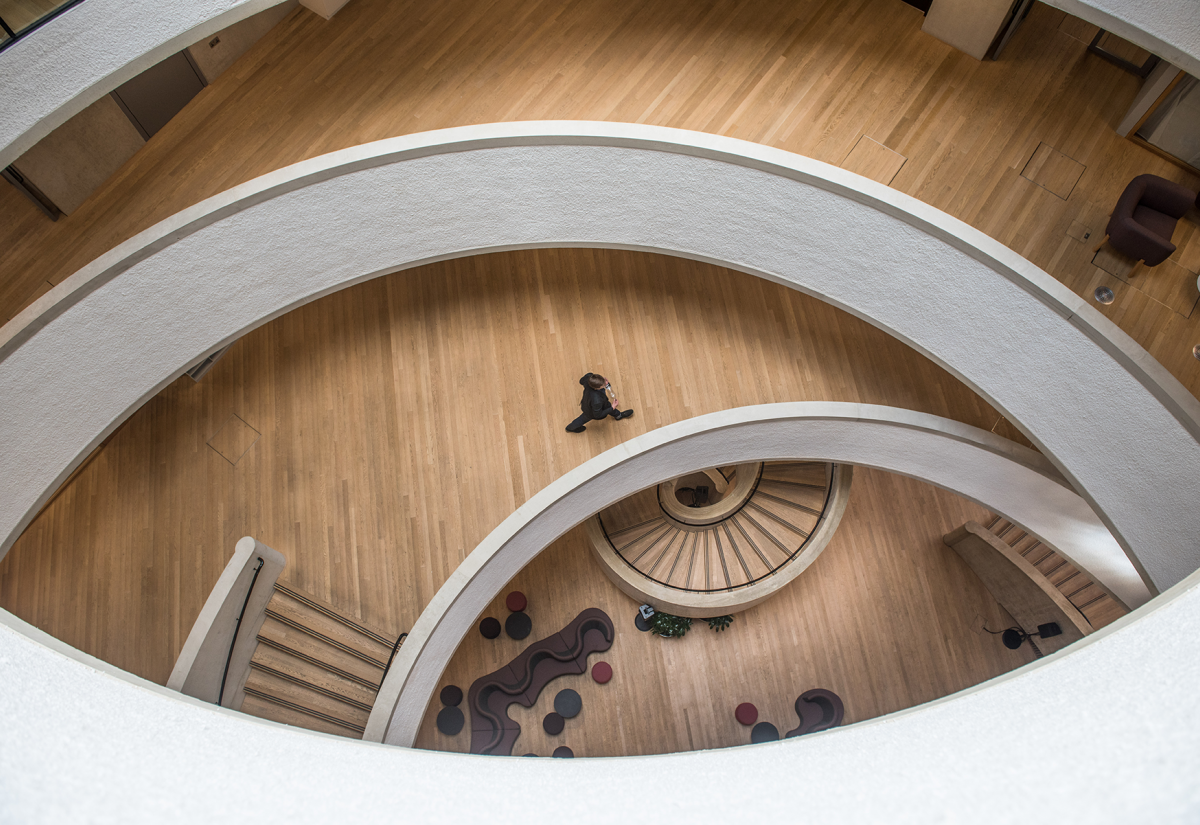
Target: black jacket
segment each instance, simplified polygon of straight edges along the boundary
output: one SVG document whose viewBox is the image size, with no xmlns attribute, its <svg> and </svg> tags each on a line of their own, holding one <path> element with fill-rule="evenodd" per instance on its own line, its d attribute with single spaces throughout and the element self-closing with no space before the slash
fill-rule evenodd
<svg viewBox="0 0 1200 825">
<path fill-rule="evenodd" d="M 593 373 L 588 373 L 580 379 L 580 383 L 584 388 L 581 404 L 581 412 L 588 415 L 594 420 L 604 419 L 613 409 L 603 389 L 597 390 L 590 387 L 587 382 L 592 377 Z"/>
</svg>

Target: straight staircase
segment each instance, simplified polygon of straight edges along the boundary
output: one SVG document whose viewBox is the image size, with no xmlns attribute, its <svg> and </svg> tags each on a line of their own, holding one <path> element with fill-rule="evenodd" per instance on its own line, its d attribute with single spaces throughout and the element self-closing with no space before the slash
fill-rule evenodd
<svg viewBox="0 0 1200 825">
<path fill-rule="evenodd" d="M 994 535 L 1025 558 L 1084 615 L 1093 628 L 1098 629 L 1114 621 L 1129 612 L 1126 608 L 1098 585 L 1093 579 L 1020 526 L 997 514 L 985 527 Z"/>
<path fill-rule="evenodd" d="M 243 688 L 245 696 L 239 710 L 261 718 L 331 734 L 360 738 L 388 666 L 407 634 L 394 638 L 307 594 L 277 582 L 250 664 L 250 673 Z"/>
</svg>

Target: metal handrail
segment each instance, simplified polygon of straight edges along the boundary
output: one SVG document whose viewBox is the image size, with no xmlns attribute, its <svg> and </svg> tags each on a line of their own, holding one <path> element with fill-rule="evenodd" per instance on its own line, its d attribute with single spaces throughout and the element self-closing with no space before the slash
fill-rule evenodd
<svg viewBox="0 0 1200 825">
<path fill-rule="evenodd" d="M 403 632 L 398 638 L 393 647 L 380 682 L 381 687 L 399 648 L 409 633 Z"/>
<path fill-rule="evenodd" d="M 235 624 L 235 630 L 230 645 L 224 669 L 217 702 L 218 706 L 222 706 L 223 698 L 229 669 L 235 645 L 237 641 L 241 623 L 243 618 L 251 595 L 260 572 L 265 563 L 263 557 L 258 557 L 257 564 L 240 613 Z"/>
</svg>

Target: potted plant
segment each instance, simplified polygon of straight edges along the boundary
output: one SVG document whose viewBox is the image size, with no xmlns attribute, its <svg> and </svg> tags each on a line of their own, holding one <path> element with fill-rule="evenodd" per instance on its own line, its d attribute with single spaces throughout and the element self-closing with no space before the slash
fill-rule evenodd
<svg viewBox="0 0 1200 825">
<path fill-rule="evenodd" d="M 692 620 L 687 617 L 681 617 L 659 611 L 654 613 L 652 621 L 653 630 L 661 636 L 668 638 L 676 638 L 684 636 L 691 629 Z"/>
<path fill-rule="evenodd" d="M 733 621 L 733 615 L 724 615 L 722 616 L 707 618 L 706 620 L 710 628 L 715 632 L 720 632 L 727 629 Z"/>
</svg>

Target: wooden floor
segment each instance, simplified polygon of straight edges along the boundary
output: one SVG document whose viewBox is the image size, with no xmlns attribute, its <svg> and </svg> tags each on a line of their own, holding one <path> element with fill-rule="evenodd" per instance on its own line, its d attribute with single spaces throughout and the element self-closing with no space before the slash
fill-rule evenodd
<svg viewBox="0 0 1200 825">
<path fill-rule="evenodd" d="M 592 555 L 582 528 L 575 529 L 531 563 L 509 585 L 527 594 L 534 639 L 552 634 L 589 606 L 605 609 L 618 629 L 612 649 L 589 658 L 589 665 L 602 660 L 612 664 L 615 677 L 606 685 L 596 685 L 589 675 L 563 677 L 551 682 L 531 709 L 511 705 L 510 715 L 523 729 L 512 753 L 548 756 L 560 745 L 571 747 L 576 756 L 621 756 L 748 744 L 751 731 L 734 720 L 734 707 L 748 701 L 783 734 L 798 725 L 793 702 L 804 691 L 819 687 L 834 690 L 845 702 L 847 725 L 936 699 L 1032 661 L 1029 645 L 1013 652 L 981 627 L 998 630 L 1012 625 L 1011 617 L 999 607 L 970 568 L 942 540 L 942 535 L 970 519 L 987 518 L 982 507 L 923 483 L 884 472 L 858 468 L 845 517 L 828 547 L 806 572 L 769 601 L 737 616 L 728 630 L 717 634 L 699 620 L 683 639 L 663 639 L 633 627 L 637 604 L 608 581 Z M 466 692 L 475 679 L 503 666 L 528 645 L 505 636 L 490 641 L 473 631 L 465 637 L 439 685 L 456 684 Z M 558 690 L 573 688 L 583 697 L 583 711 L 558 736 L 548 736 L 540 726 Z M 419 748 L 467 752 L 470 742 L 470 726 L 452 738 L 438 732 L 434 722 L 443 705 L 435 696 L 416 741 Z M 504 622 L 504 590 L 485 613 Z"/>
<path fill-rule="evenodd" d="M 0 605 L 86 651 L 161 683 L 238 537 L 253 534 L 289 557 L 284 579 L 391 633 L 406 629 L 464 555 L 519 504 L 562 473 L 627 437 L 686 417 L 744 404 L 803 399 L 884 403 L 942 415 L 1015 437 L 1016 429 L 949 375 L 873 328 L 810 298 L 719 268 L 642 254 L 578 250 L 515 253 L 448 262 L 364 284 L 295 311 L 245 336 L 199 385 L 182 378 L 143 408 L 30 528 L 0 566 Z M 367 141 L 428 129 L 491 121 L 554 118 L 644 122 L 731 135 L 859 169 L 972 224 L 1033 260 L 1080 294 L 1110 283 L 1118 297 L 1105 311 L 1195 393 L 1200 391 L 1200 364 L 1190 355 L 1200 321 L 1185 285 L 1165 284 L 1159 269 L 1126 281 L 1092 264 L 1090 238 L 1130 177 L 1150 171 L 1200 188 L 1200 181 L 1113 133 L 1139 86 L 1138 79 L 1085 52 L 1090 35 L 1059 11 L 1038 4 L 999 63 L 980 63 L 921 33 L 919 12 L 898 0 L 629 1 L 354 0 L 329 23 L 299 8 L 182 111 L 76 212 L 52 224 L 9 186 L 0 186 L 0 319 L 11 315 L 93 258 L 177 210 L 285 164 Z M 561 430 L 577 409 L 579 374 L 605 372 L 639 414 L 571 437 Z M 1196 270 L 1200 240 L 1174 262 Z M 230 453 L 251 445 L 235 465 L 210 445 Z"/>
<path fill-rule="evenodd" d="M 988 430 L 1000 419 L 995 411 L 945 371 L 868 324 L 813 298 L 760 279 L 702 263 L 639 252 L 567 249 L 501 253 L 445 262 L 367 282 L 291 312 L 241 339 L 199 384 L 184 376 L 140 410 L 0 560 L 0 605 L 74 645 L 152 680 L 164 682 L 196 616 L 241 535 L 253 535 L 289 558 L 282 579 L 393 635 L 410 629 L 422 609 L 469 551 L 520 504 L 565 472 L 631 436 L 689 417 L 741 405 L 802 400 L 833 400 L 885 404 L 947 416 Z M 590 370 L 605 374 L 637 414 L 629 420 L 598 422 L 577 436 L 564 428 L 579 413 L 579 377 Z"/>
</svg>

